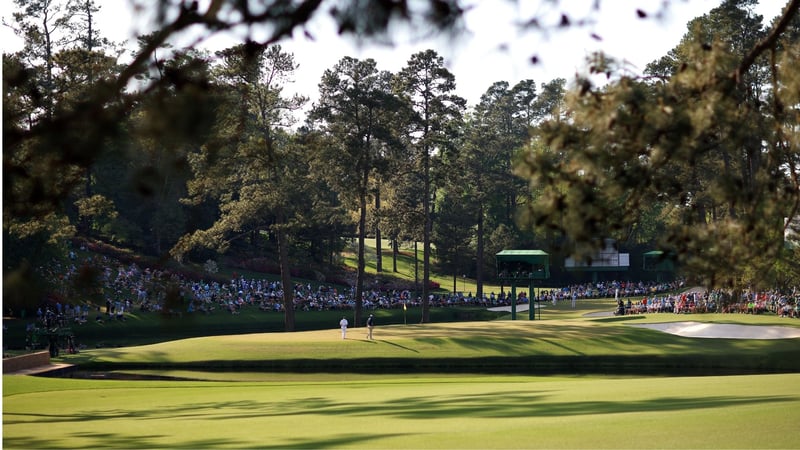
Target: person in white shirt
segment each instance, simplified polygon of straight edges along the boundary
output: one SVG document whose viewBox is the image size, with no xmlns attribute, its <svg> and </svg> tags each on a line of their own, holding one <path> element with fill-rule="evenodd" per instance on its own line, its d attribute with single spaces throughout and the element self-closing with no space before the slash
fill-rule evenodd
<svg viewBox="0 0 800 450">
<path fill-rule="evenodd" d="M 339 323 L 341 328 L 342 339 L 346 339 L 346 334 L 349 323 L 345 316 L 343 317 Z"/>
</svg>

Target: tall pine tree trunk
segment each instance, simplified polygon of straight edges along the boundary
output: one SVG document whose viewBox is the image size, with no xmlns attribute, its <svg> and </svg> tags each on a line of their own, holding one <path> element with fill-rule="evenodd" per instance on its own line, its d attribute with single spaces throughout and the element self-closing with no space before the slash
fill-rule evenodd
<svg viewBox="0 0 800 450">
<path fill-rule="evenodd" d="M 477 286 L 476 291 L 476 297 L 479 299 L 483 297 L 483 277 L 484 245 L 484 222 L 483 203 L 481 202 L 478 209 L 477 226 L 476 270 L 476 282 Z"/>
<path fill-rule="evenodd" d="M 291 270 L 288 253 L 288 241 L 285 230 L 281 227 L 277 227 L 276 233 L 278 242 L 279 261 L 281 276 L 281 282 L 283 290 L 283 296 L 285 331 L 295 331 L 295 318 L 294 303 L 293 286 L 291 278 Z"/>
<path fill-rule="evenodd" d="M 359 192 L 359 213 L 358 236 L 358 262 L 355 298 L 354 327 L 359 325 L 361 319 L 363 304 L 363 296 L 365 272 L 365 248 L 366 226 L 367 200 L 367 187 L 368 171 L 365 170 L 362 176 L 361 185 Z"/>
<path fill-rule="evenodd" d="M 398 247 L 398 240 L 396 239 L 392 239 L 392 255 L 393 271 L 394 273 L 398 272 L 397 265 L 397 258 L 399 250 Z"/>
<path fill-rule="evenodd" d="M 430 170 L 430 158 L 427 146 L 423 150 L 423 157 L 424 161 L 423 174 L 424 179 L 423 200 L 424 227 L 423 234 L 423 261 L 422 312 L 421 323 L 427 323 L 430 321 L 429 312 L 430 307 L 429 294 L 430 267 L 431 231 L 432 226 L 430 206 L 430 193 L 431 189 Z"/>
<path fill-rule="evenodd" d="M 380 226 L 380 210 L 381 206 L 380 189 L 380 185 L 378 185 L 375 191 L 375 229 L 376 251 L 376 270 L 379 274 L 383 271 L 382 266 L 382 248 Z"/>
<path fill-rule="evenodd" d="M 415 273 L 414 271 L 415 285 L 415 295 L 419 296 L 419 278 L 418 267 L 419 263 L 418 258 L 418 242 L 415 236 L 414 241 L 414 267 Z"/>
</svg>

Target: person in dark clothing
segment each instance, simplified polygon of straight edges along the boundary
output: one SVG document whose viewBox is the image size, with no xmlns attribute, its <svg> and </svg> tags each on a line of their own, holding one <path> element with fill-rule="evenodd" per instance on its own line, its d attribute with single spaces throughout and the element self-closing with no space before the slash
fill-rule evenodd
<svg viewBox="0 0 800 450">
<path fill-rule="evenodd" d="M 374 317 L 371 313 L 370 314 L 366 321 L 367 331 L 368 329 L 367 338 L 369 340 L 373 340 Z"/>
</svg>

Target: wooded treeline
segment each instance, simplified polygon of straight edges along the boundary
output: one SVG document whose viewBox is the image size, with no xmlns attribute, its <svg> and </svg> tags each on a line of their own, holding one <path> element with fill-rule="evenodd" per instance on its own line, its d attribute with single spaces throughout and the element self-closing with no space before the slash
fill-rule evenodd
<svg viewBox="0 0 800 450">
<path fill-rule="evenodd" d="M 494 278 L 494 254 L 506 248 L 540 248 L 559 258 L 590 255 L 603 238 L 614 238 L 625 251 L 662 250 L 675 256 L 687 275 L 712 288 L 792 287 L 800 274 L 798 250 L 785 244 L 786 218 L 797 216 L 800 203 L 800 77 L 795 68 L 800 52 L 798 1 L 789 1 L 783 14 L 768 24 L 750 11 L 754 0 L 729 0 L 688 24 L 685 36 L 668 54 L 648 65 L 645 76 L 627 76 L 623 65 L 599 54 L 589 61 L 592 73 L 605 75 L 609 82 L 596 86 L 592 79 L 494 82 L 474 106 L 455 94 L 456 79 L 434 49 L 413 54 L 398 73 L 382 70 L 373 59 L 344 58 L 323 73 L 316 102 L 286 92 L 299 66 L 277 42 L 321 12 L 321 2 L 281 2 L 255 11 L 245 2 L 211 1 L 204 12 L 192 1 L 168 7 L 160 30 L 141 38 L 131 61 L 124 62 L 124 51 L 97 33 L 96 0 L 14 0 L 17 12 L 9 23 L 25 42 L 22 51 L 3 55 L 4 278 L 30 279 L 31 268 L 46 262 L 77 234 L 164 258 L 202 262 L 226 253 L 277 260 L 284 284 L 289 285 L 291 267 L 334 267 L 345 238 L 357 238 L 356 322 L 360 317 L 366 237 L 389 240 L 397 252 L 399 242 L 420 241 L 423 247 L 421 293 L 425 322 L 433 257 L 440 272 L 477 278 L 480 297 L 483 282 Z M 404 2 L 380 2 L 374 9 L 352 1 L 330 13 L 342 31 L 367 38 L 386 29 L 388 22 L 425 22 L 450 31 L 464 11 L 459 1 L 431 2 L 421 20 Z M 166 39 L 192 26 L 203 25 L 209 33 L 242 25 L 266 26 L 272 34 L 265 41 L 250 40 L 212 54 L 200 47 L 172 48 Z M 378 245 L 378 271 L 392 271 Z M 286 329 L 294 329 L 293 308 L 287 308 Z"/>
</svg>

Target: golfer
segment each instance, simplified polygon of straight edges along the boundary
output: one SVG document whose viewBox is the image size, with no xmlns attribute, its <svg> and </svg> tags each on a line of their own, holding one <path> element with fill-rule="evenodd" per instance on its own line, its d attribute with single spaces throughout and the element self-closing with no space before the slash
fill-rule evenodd
<svg viewBox="0 0 800 450">
<path fill-rule="evenodd" d="M 367 339 L 369 340 L 373 340 L 374 317 L 371 313 L 370 314 L 366 322 L 368 332 L 367 335 Z"/>
<path fill-rule="evenodd" d="M 346 339 L 346 335 L 347 329 L 349 323 L 345 316 L 340 321 L 339 323 L 341 328 L 342 339 Z"/>
</svg>

